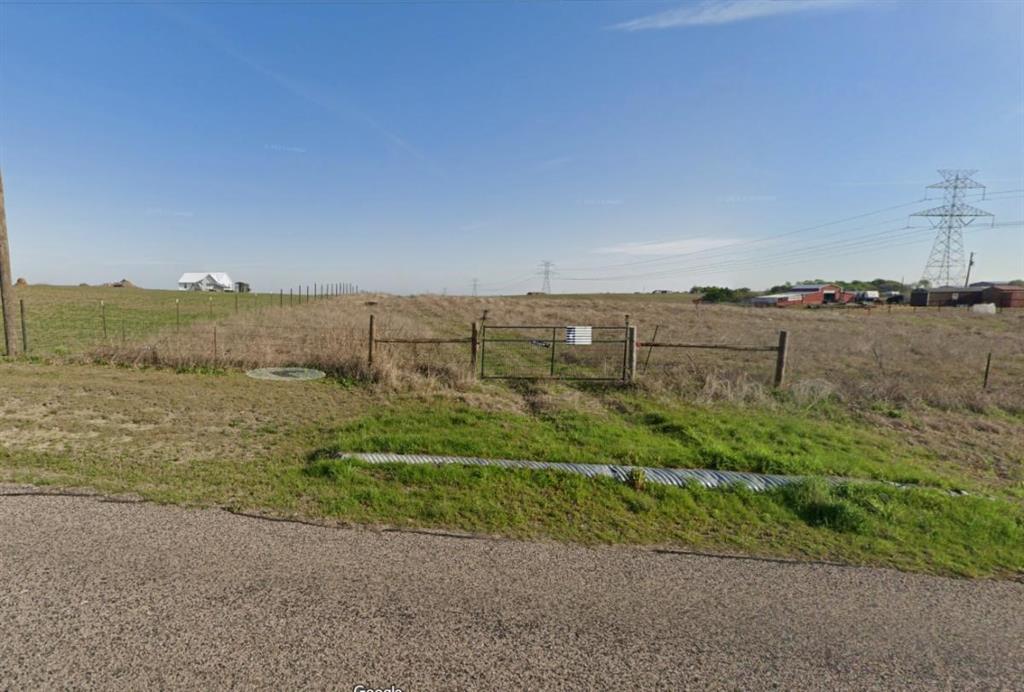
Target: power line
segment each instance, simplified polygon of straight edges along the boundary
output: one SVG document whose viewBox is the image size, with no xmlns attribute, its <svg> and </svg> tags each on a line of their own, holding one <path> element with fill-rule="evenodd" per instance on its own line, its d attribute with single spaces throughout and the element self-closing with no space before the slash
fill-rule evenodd
<svg viewBox="0 0 1024 692">
<path fill-rule="evenodd" d="M 531 271 L 527 273 L 519 275 L 503 281 L 497 281 L 492 283 L 484 282 L 479 285 L 487 290 L 499 288 L 510 285 L 516 285 L 524 283 L 528 281 L 532 281 L 536 275 L 536 271 Z"/>
<path fill-rule="evenodd" d="M 687 267 L 694 261 L 701 262 L 735 261 L 728 258 L 739 253 L 761 252 L 762 248 L 750 247 L 756 243 L 750 242 L 737 242 L 722 247 L 686 253 L 689 258 L 681 264 L 677 264 L 683 256 L 664 258 L 668 263 L 661 266 L 651 267 L 636 267 L 640 269 L 649 269 L 653 272 L 671 271 L 676 267 Z M 861 226 L 839 230 L 832 233 L 815 236 L 819 239 L 838 236 L 844 236 L 856 231 L 876 228 L 881 225 L 898 222 L 906 218 L 902 216 L 883 220 Z M 803 241 L 795 239 L 776 247 L 784 248 L 794 246 L 805 249 L 807 245 L 797 245 Z M 906 226 L 902 226 L 890 230 L 900 230 Z M 574 271 L 591 271 L 583 268 Z"/>
<path fill-rule="evenodd" d="M 840 248 L 845 255 L 851 255 L 916 245 L 929 241 L 927 236 L 921 237 L 922 231 L 930 235 L 933 229 L 929 228 L 919 228 L 905 236 L 893 236 L 897 242 L 858 241 L 854 244 Z M 688 276 L 694 277 L 715 274 L 725 271 L 740 272 L 759 269 L 765 265 L 762 259 L 753 259 L 732 266 L 710 265 L 705 267 L 662 273 L 665 277 L 685 271 Z M 774 266 L 786 266 L 808 262 L 809 257 L 796 255 L 790 253 L 778 259 L 772 260 Z M 560 277 L 564 280 L 571 281 L 599 283 L 608 281 L 607 279 L 583 277 Z M 1024 226 L 1024 221 L 996 225 L 995 229 L 1002 226 Z M 969 230 L 968 233 L 988 230 L 993 227 L 984 227 Z M 637 276 L 628 278 L 645 278 Z M 825 254 L 819 252 L 815 255 Z"/>
<path fill-rule="evenodd" d="M 833 226 L 909 206 L 919 204 L 927 199 L 920 198 L 915 200 L 898 204 L 840 219 L 829 221 L 811 226 L 796 229 L 732 244 L 722 248 L 711 248 L 646 259 L 607 265 L 593 268 L 595 270 L 635 266 L 669 261 L 678 258 L 711 253 L 717 251 L 726 251 L 742 246 L 756 245 L 765 242 Z"/>
<path fill-rule="evenodd" d="M 868 239 L 910 229 L 907 224 L 900 226 L 860 235 L 856 238 L 809 245 L 804 244 L 796 245 L 789 243 L 773 248 L 760 249 L 756 248 L 740 247 L 739 254 L 729 246 L 724 257 L 701 257 L 686 263 L 665 267 L 654 267 L 650 272 L 623 274 L 615 278 L 622 279 L 673 274 L 696 267 L 711 266 L 724 266 L 740 262 L 763 262 L 769 260 L 774 256 L 782 255 L 786 256 L 796 253 L 804 254 L 810 251 L 825 250 L 831 252 L 851 242 L 860 242 L 864 239 Z M 901 219 L 896 218 L 852 229 L 845 229 L 837 234 L 847 236 L 853 231 L 876 228 L 879 224 L 896 222 Z M 752 257 L 752 253 L 760 253 Z"/>
<path fill-rule="evenodd" d="M 790 260 L 805 261 L 816 257 L 834 255 L 838 252 L 847 252 L 861 248 L 874 251 L 923 242 L 933 232 L 931 227 L 922 227 L 904 226 L 861 236 L 850 240 L 811 246 L 789 250 L 785 249 L 768 254 L 754 257 L 740 257 L 701 264 L 694 264 L 651 272 L 631 274 L 611 277 L 593 277 L 561 276 L 561 280 L 591 282 L 623 281 L 647 278 L 669 277 L 684 274 L 691 275 L 715 273 L 763 267 L 768 262 L 778 263 L 777 260 Z M 995 224 L 992 228 L 1022 226 L 1024 221 Z M 902 241 L 912 239 L 909 243 L 896 241 Z"/>
<path fill-rule="evenodd" d="M 671 276 L 705 270 L 720 271 L 749 265 L 760 266 L 777 258 L 786 258 L 795 257 L 808 258 L 824 254 L 832 255 L 839 251 L 865 244 L 869 244 L 881 247 L 889 240 L 931 231 L 930 227 L 918 227 L 902 226 L 860 236 L 854 239 L 800 247 L 793 249 L 783 248 L 764 254 L 753 256 L 742 256 L 708 261 L 703 264 L 690 264 L 641 273 L 626 274 L 610 277 L 599 277 L 603 280 L 625 281 L 640 278 L 651 278 Z M 586 277 L 574 277 L 564 276 L 564 280 L 599 280 Z"/>
<path fill-rule="evenodd" d="M 901 208 L 916 205 L 934 198 L 923 197 L 915 200 L 894 205 L 844 218 L 784 232 L 718 247 L 673 254 L 633 261 L 588 267 L 570 268 L 564 271 L 596 271 L 667 262 L 683 257 L 702 255 L 727 254 L 738 248 L 762 243 L 841 224 Z M 995 195 L 1016 194 L 1023 193 L 1024 189 L 1013 189 L 988 193 L 988 199 L 992 199 Z M 889 221 L 880 221 L 860 228 L 872 227 Z M 845 233 L 855 229 L 841 229 L 838 233 Z M 985 197 L 979 193 L 978 197 Z"/>
<path fill-rule="evenodd" d="M 696 268 L 714 267 L 720 269 L 732 268 L 741 263 L 762 262 L 773 257 L 761 255 L 755 258 L 736 257 L 737 253 L 759 250 L 763 243 L 784 238 L 793 238 L 793 243 L 801 242 L 794 236 L 835 226 L 935 199 L 926 197 L 893 205 L 847 217 L 723 246 L 625 262 L 586 267 L 570 267 L 561 271 L 573 273 L 602 272 L 617 269 L 650 269 L 650 272 L 624 273 L 620 275 L 591 277 L 558 275 L 562 279 L 574 281 L 617 281 L 675 275 L 692 271 Z M 821 247 L 824 253 L 833 253 L 848 246 L 842 243 L 814 246 L 797 246 L 794 250 L 774 249 L 775 256 L 807 256 L 808 250 Z M 906 218 L 901 216 L 860 226 L 841 228 L 823 235 L 817 234 L 816 239 L 845 235 L 855 231 L 874 228 Z M 534 274 L 526 274 L 491 284 L 483 284 L 490 293 L 527 283 Z M 1004 199 L 1008 196 L 1021 197 L 1024 189 L 1007 189 L 964 196 L 967 198 Z M 853 242 L 876 235 L 905 230 L 921 231 L 907 225 L 860 237 Z M 998 228 L 1004 224 L 994 224 Z"/>
</svg>

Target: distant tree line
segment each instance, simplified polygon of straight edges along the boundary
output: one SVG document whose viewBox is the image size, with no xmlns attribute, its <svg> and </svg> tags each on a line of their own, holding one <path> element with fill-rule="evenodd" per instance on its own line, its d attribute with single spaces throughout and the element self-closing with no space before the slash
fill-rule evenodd
<svg viewBox="0 0 1024 692">
<path fill-rule="evenodd" d="M 710 286 L 693 286 L 690 290 L 690 294 L 700 294 L 702 302 L 715 303 L 728 303 L 743 302 L 759 294 L 748 288 L 742 288 L 734 289 L 726 287 Z"/>
<path fill-rule="evenodd" d="M 806 280 L 793 284 L 788 282 L 784 284 L 771 287 L 767 293 L 787 292 L 795 285 L 806 284 L 835 284 L 849 291 L 868 291 L 872 290 L 883 291 L 894 291 L 903 292 L 909 287 L 897 280 L 877 278 L 872 280 L 854 280 L 850 281 L 836 280 L 829 281 L 820 279 Z"/>
</svg>

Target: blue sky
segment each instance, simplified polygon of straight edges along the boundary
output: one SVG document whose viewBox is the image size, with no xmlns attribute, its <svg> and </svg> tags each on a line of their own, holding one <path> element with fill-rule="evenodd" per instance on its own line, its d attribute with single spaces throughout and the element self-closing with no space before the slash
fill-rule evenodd
<svg viewBox="0 0 1024 692">
<path fill-rule="evenodd" d="M 925 221 L 907 215 L 940 202 L 921 202 L 940 168 L 971 168 L 994 195 L 977 205 L 995 214 L 998 226 L 967 234 L 967 248 L 977 252 L 976 278 L 1024 277 L 1024 226 L 1008 224 L 1024 220 L 1024 12 L 1020 3 L 780 2 L 720 2 L 206 3 L 0 3 L 0 164 L 4 176 L 14 273 L 36 283 L 104 282 L 126 277 L 148 287 L 171 287 L 182 270 L 223 270 L 266 291 L 316 281 L 352 281 L 372 290 L 466 293 L 477 276 L 482 292 L 537 290 L 539 261 L 556 262 L 555 291 L 684 289 L 696 283 L 765 287 L 788 279 L 920 276 L 931 244 Z"/>
</svg>

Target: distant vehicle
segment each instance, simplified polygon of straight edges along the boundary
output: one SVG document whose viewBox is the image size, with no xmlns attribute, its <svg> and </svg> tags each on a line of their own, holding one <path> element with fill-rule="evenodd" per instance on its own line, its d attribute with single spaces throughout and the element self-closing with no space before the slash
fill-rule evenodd
<svg viewBox="0 0 1024 692">
<path fill-rule="evenodd" d="M 880 292 L 876 290 L 865 290 L 856 292 L 855 300 L 856 302 L 865 303 L 871 303 L 879 301 L 880 297 Z"/>
</svg>

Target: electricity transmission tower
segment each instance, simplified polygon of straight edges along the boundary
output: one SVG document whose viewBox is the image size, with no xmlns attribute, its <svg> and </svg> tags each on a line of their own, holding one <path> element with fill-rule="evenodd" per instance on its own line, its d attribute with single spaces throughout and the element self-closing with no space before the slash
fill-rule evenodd
<svg viewBox="0 0 1024 692">
<path fill-rule="evenodd" d="M 543 261 L 540 265 L 541 269 L 540 274 L 542 275 L 543 279 L 541 292 L 545 294 L 551 294 L 551 276 L 553 272 L 553 263 L 550 261 Z"/>
<path fill-rule="evenodd" d="M 478 296 L 479 278 L 472 278 L 472 294 L 474 297 Z"/>
<path fill-rule="evenodd" d="M 913 216 L 929 217 L 937 233 L 922 278 L 932 286 L 949 286 L 960 285 L 964 279 L 965 267 L 963 229 L 979 217 L 992 217 L 992 214 L 964 202 L 964 190 L 979 189 L 984 191 L 985 186 L 970 178 L 978 171 L 972 170 L 939 169 L 943 181 L 927 187 L 944 190 L 944 205 L 913 214 Z"/>
</svg>

